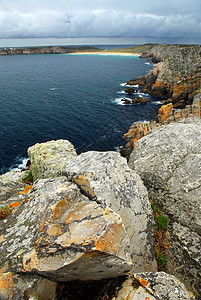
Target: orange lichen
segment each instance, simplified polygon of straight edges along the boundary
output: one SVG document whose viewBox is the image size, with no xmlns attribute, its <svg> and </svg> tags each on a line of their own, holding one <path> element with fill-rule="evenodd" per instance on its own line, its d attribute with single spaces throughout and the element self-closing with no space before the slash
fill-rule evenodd
<svg viewBox="0 0 201 300">
<path fill-rule="evenodd" d="M 12 273 L 8 272 L 10 273 L 5 273 L 1 275 L 0 276 L 0 290 L 3 292 L 8 292 L 9 288 L 12 288 L 13 282 L 13 278 Z"/>
<path fill-rule="evenodd" d="M 123 226 L 120 224 L 115 223 L 111 225 L 110 226 L 104 236 L 101 236 L 95 243 L 96 250 L 102 251 L 103 252 L 105 251 L 111 253 L 117 253 L 118 251 L 119 242 L 119 238 L 122 234 Z"/>
<path fill-rule="evenodd" d="M 161 121 L 161 123 L 165 121 L 170 117 L 172 116 L 173 112 L 173 105 L 174 104 L 170 103 L 169 104 L 161 106 L 161 108 L 159 110 L 158 115 L 158 119 L 160 123 Z"/>
<path fill-rule="evenodd" d="M 14 208 L 18 207 L 18 205 L 23 201 L 17 201 L 15 202 L 14 202 L 8 205 L 7 207 L 10 208 Z"/>
<path fill-rule="evenodd" d="M 142 279 L 144 278 L 140 278 L 139 281 L 142 286 L 147 286 L 148 283 L 147 280 Z"/>
<path fill-rule="evenodd" d="M 66 196 L 65 198 L 61 200 L 57 203 L 53 209 L 53 219 L 54 221 L 58 219 L 66 209 L 67 205 L 67 203 L 66 198 L 67 200 Z"/>
<path fill-rule="evenodd" d="M 28 186 L 25 186 L 24 190 L 25 191 L 21 192 L 27 195 L 31 189 L 32 187 L 32 185 L 27 185 Z"/>
</svg>

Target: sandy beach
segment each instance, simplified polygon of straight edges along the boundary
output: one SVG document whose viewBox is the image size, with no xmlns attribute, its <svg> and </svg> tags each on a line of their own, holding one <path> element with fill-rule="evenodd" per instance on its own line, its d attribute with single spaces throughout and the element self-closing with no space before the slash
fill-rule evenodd
<svg viewBox="0 0 201 300">
<path fill-rule="evenodd" d="M 91 54 L 94 55 L 92 54 L 97 55 L 116 55 L 129 56 L 127 55 L 132 56 L 139 56 L 142 54 L 140 53 L 119 52 L 102 51 L 98 52 L 99 51 L 95 52 L 97 51 L 94 52 L 86 51 L 81 52 L 81 51 L 79 52 L 72 53 L 68 53 L 66 54 L 81 55 L 85 54 L 87 55 Z"/>
</svg>

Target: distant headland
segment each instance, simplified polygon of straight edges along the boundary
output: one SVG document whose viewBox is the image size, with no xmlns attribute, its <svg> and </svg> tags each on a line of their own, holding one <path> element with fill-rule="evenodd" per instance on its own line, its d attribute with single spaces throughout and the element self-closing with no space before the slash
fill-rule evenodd
<svg viewBox="0 0 201 300">
<path fill-rule="evenodd" d="M 29 47 L 15 48 L 13 47 L 7 47 L 0 49 L 0 55 L 22 55 L 43 54 L 97 54 L 118 55 L 139 55 L 145 51 L 150 47 L 150 43 L 145 45 L 133 46 L 134 47 L 115 49 L 101 49 L 97 47 L 87 46 L 69 47 L 71 46 L 51 46 Z"/>
</svg>

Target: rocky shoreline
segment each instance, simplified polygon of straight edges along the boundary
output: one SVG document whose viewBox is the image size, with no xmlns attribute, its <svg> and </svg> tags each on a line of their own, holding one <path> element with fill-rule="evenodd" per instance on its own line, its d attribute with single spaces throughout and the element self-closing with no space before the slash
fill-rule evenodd
<svg viewBox="0 0 201 300">
<path fill-rule="evenodd" d="M 126 160 L 116 152 L 98 152 L 92 151 L 77 155 L 73 146 L 68 141 L 60 140 L 35 145 L 27 150 L 30 158 L 33 183 L 27 183 L 27 175 L 30 171 L 12 171 L 0 176 L 0 198 L 2 210 L 10 209 L 10 212 L 1 219 L 0 240 L 1 255 L 0 260 L 0 299 L 103 299 L 145 299 L 141 297 L 157 299 L 199 299 L 200 237 L 199 228 L 199 200 L 196 193 L 200 193 L 199 170 L 201 144 L 199 146 L 201 124 L 199 118 L 189 118 L 187 122 L 170 124 L 155 130 L 150 134 L 139 140 L 140 144 L 133 152 L 128 166 Z M 165 232 L 168 237 L 165 253 L 161 250 L 157 252 L 158 244 L 164 243 L 160 236 Z M 175 277 L 165 272 L 157 272 L 162 266 L 185 283 L 186 287 Z M 154 230 L 158 232 L 159 237 L 154 242 Z M 154 218 L 152 209 L 157 206 L 157 214 Z M 89 289 L 96 285 L 96 295 Z M 156 157 L 156 148 L 161 147 L 161 151 Z M 179 191 L 175 190 L 179 183 L 181 187 Z M 179 165 L 178 174 L 174 171 Z M 191 171 L 186 165 L 191 164 Z M 171 205 L 175 205 L 174 212 Z M 196 219 L 193 218 L 196 210 Z"/>
<path fill-rule="evenodd" d="M 144 124 L 135 124 L 126 136 L 130 149 L 128 161 L 117 152 L 101 152 L 91 151 L 77 155 L 73 145 L 67 140 L 58 140 L 34 145 L 28 149 L 30 164 L 26 171 L 12 171 L 0 176 L 0 252 L 0 299 L 5 300 L 12 299 L 69 300 L 82 299 L 97 300 L 101 299 L 108 300 L 171 300 L 200 299 L 201 295 L 201 255 L 200 251 L 201 237 L 201 213 L 200 209 L 201 187 L 201 129 L 200 110 L 201 94 L 198 88 L 192 91 L 185 100 L 185 109 L 174 109 L 175 92 L 173 87 L 172 101 L 160 109 L 157 120 Z M 149 89 L 154 90 L 155 84 L 160 77 L 160 73 Z"/>
<path fill-rule="evenodd" d="M 129 80 L 126 85 L 131 86 L 126 89 L 132 89 L 134 85 L 139 85 L 144 93 L 145 93 L 165 99 L 161 102 L 165 105 L 160 108 L 155 120 L 144 124 L 136 123 L 131 126 L 129 132 L 123 136 L 127 143 L 122 147 L 120 149 L 121 154 L 128 159 L 135 146 L 138 139 L 146 135 L 151 130 L 157 127 L 189 117 L 195 116 L 200 118 L 201 100 L 201 46 L 164 45 L 157 45 L 150 48 L 139 57 L 143 58 L 147 58 L 150 62 L 154 64 L 153 69 L 143 77 L 141 76 L 136 79 Z"/>
</svg>

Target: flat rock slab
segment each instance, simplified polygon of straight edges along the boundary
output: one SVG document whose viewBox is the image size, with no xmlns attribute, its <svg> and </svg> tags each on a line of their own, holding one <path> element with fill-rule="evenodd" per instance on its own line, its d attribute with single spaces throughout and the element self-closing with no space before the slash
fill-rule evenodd
<svg viewBox="0 0 201 300">
<path fill-rule="evenodd" d="M 8 272 L 41 275 L 51 280 L 56 281 L 85 280 L 96 280 L 124 275 L 133 267 L 127 250 L 128 246 L 125 242 L 126 233 L 121 218 L 109 208 L 104 208 L 95 202 L 90 200 L 82 194 L 76 184 L 68 182 L 66 178 L 57 178 L 55 179 L 43 179 L 39 180 L 35 183 L 26 200 L 18 206 L 14 213 L 9 216 L 6 220 L 1 221 L 0 238 L 0 249 L 1 253 L 0 262 L 0 273 Z"/>
</svg>

